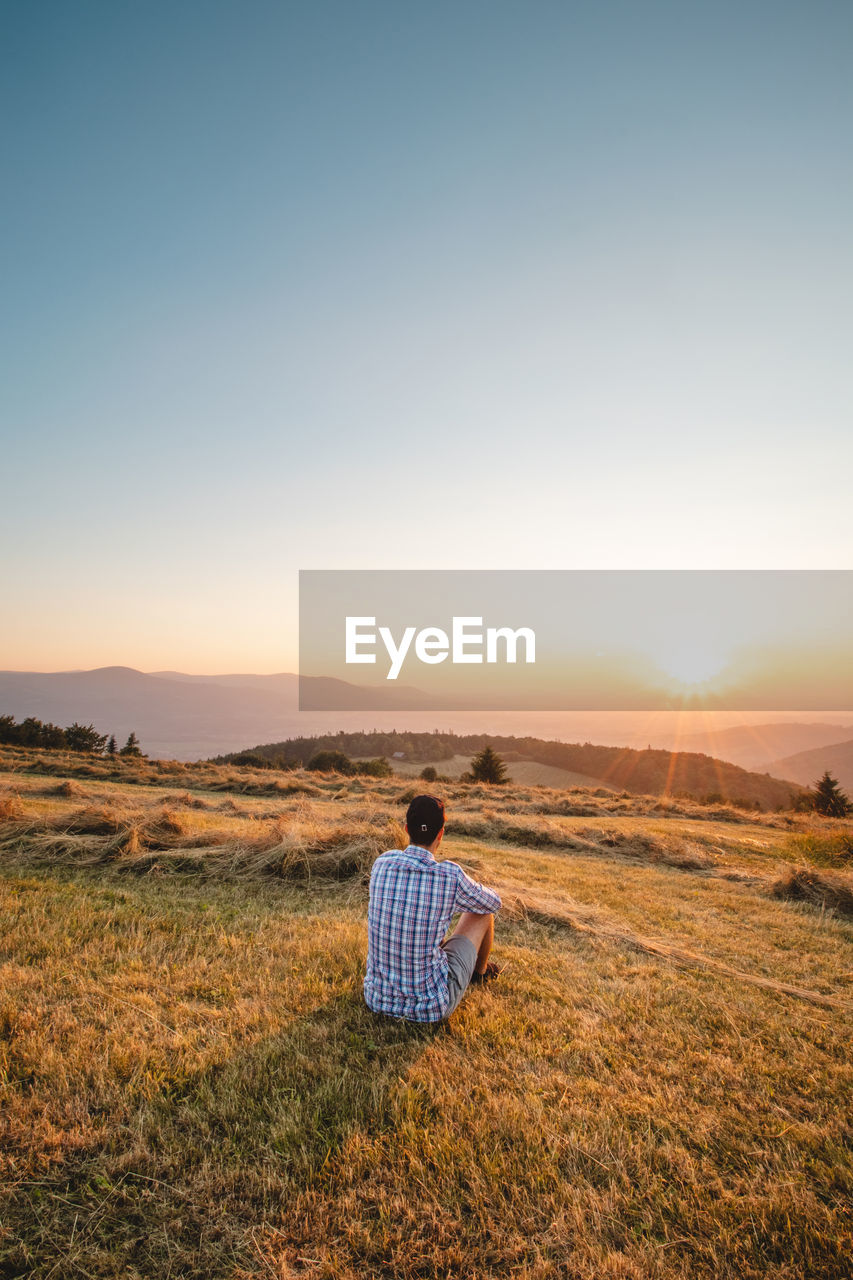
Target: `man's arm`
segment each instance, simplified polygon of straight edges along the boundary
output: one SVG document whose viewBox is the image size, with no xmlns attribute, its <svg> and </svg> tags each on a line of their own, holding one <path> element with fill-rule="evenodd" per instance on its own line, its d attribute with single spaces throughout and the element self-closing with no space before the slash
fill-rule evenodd
<svg viewBox="0 0 853 1280">
<path fill-rule="evenodd" d="M 456 864 L 458 868 L 456 891 L 456 905 L 462 909 L 478 914 L 494 914 L 499 910 L 502 904 L 501 898 L 497 892 L 473 880 Z"/>
</svg>

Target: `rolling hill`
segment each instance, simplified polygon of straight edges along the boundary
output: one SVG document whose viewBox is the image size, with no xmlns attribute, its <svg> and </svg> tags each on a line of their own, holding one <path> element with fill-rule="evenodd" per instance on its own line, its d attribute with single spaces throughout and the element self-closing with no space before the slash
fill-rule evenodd
<svg viewBox="0 0 853 1280">
<path fill-rule="evenodd" d="M 296 738 L 256 746 L 253 750 L 271 760 L 278 757 L 306 764 L 318 750 L 339 750 L 352 757 L 386 756 L 396 767 L 398 760 L 434 764 L 440 774 L 452 758 L 472 755 L 488 743 L 516 767 L 521 762 L 584 777 L 584 785 L 596 784 L 637 794 L 690 796 L 699 799 L 709 798 L 768 809 L 789 806 L 800 789 L 795 783 L 748 771 L 739 766 L 698 753 L 618 747 L 486 734 L 370 732 L 340 733 Z"/>
<path fill-rule="evenodd" d="M 844 790 L 853 795 L 853 739 L 811 750 L 803 751 L 773 762 L 768 768 L 776 776 L 782 776 L 810 786 L 827 770 L 838 780 Z"/>
<path fill-rule="evenodd" d="M 784 722 L 741 725 L 687 734 L 680 738 L 678 745 L 681 750 L 704 753 L 739 765 L 747 769 L 774 772 L 772 765 L 784 758 L 845 741 L 853 737 L 853 725 L 839 725 L 821 722 L 813 723 Z M 780 774 L 785 777 L 794 775 Z"/>
</svg>

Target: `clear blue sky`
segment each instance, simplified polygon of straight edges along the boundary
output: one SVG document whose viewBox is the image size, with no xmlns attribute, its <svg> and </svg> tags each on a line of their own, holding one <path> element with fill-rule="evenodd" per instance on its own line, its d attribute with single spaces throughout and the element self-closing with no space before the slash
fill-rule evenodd
<svg viewBox="0 0 853 1280">
<path fill-rule="evenodd" d="M 3 459 L 0 667 L 53 669 L 117 663 L 198 671 L 295 669 L 298 568 L 852 567 L 850 340 L 853 336 L 853 4 L 839 2 L 641 3 L 165 3 L 19 2 L 0 5 L 3 206 L 1 363 Z"/>
</svg>

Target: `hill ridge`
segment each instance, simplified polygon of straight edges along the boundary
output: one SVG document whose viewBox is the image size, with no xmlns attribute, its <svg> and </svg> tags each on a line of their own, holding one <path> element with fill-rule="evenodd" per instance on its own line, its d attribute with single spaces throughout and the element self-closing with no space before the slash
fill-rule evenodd
<svg viewBox="0 0 853 1280">
<path fill-rule="evenodd" d="M 441 761 L 455 755 L 472 754 L 489 744 L 507 759 L 524 759 L 558 767 L 599 779 L 603 785 L 620 788 L 636 794 L 684 795 L 773 808 L 790 805 L 804 788 L 794 782 L 748 771 L 742 767 L 701 753 L 672 751 L 659 748 L 641 749 L 492 734 L 461 734 L 437 731 L 426 733 L 394 731 L 343 732 L 288 739 L 275 743 L 260 744 L 251 750 L 268 759 L 279 757 L 305 765 L 318 750 L 337 750 L 351 756 L 393 756 L 401 751 L 406 759 L 440 767 Z M 216 759 L 227 763 L 237 752 Z"/>
</svg>

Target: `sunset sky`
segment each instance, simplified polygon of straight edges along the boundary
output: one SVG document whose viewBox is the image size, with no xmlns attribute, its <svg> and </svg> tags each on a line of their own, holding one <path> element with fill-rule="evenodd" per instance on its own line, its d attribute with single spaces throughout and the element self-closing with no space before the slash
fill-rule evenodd
<svg viewBox="0 0 853 1280">
<path fill-rule="evenodd" d="M 114 664 L 202 672 L 296 670 L 298 569 L 851 568 L 853 533 L 850 353 L 853 336 L 852 6 L 844 1 L 713 3 L 322 3 L 46 3 L 4 5 L 0 46 L 4 205 L 1 369 L 3 452 L 0 668 L 53 670 Z"/>
<path fill-rule="evenodd" d="M 422 707 L 425 693 L 448 709 L 485 705 L 489 710 L 674 709 L 692 705 L 721 709 L 764 710 L 853 708 L 853 573 L 849 571 L 668 570 L 628 571 L 304 571 L 300 573 L 300 676 L 300 704 L 303 710 L 351 706 L 348 684 L 370 685 L 378 695 L 373 707 L 386 707 L 389 694 L 411 710 Z"/>
</svg>

